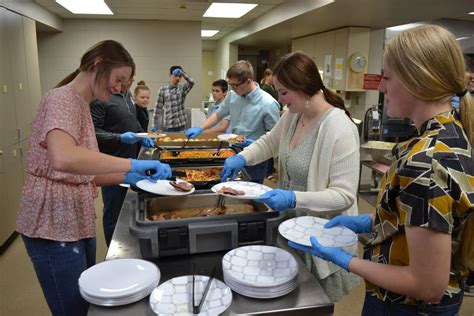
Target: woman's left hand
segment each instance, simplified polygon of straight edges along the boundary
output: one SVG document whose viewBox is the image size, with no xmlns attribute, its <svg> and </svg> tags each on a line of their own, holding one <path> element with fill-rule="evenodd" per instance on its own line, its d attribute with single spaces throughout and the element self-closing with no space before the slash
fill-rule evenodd
<svg viewBox="0 0 474 316">
<path fill-rule="evenodd" d="M 267 192 L 261 195 L 259 199 L 255 202 L 261 203 L 265 203 L 271 208 L 277 211 L 283 211 L 287 209 L 295 207 L 295 194 L 293 191 L 289 191 L 280 189 L 276 189 Z"/>
<path fill-rule="evenodd" d="M 311 235 L 310 240 L 312 247 L 306 246 L 289 241 L 288 245 L 296 249 L 304 251 L 310 254 L 331 262 L 343 268 L 348 271 L 349 264 L 353 257 L 354 256 L 350 254 L 338 247 L 334 247 L 322 246 L 313 235 L 312 237 Z"/>
</svg>

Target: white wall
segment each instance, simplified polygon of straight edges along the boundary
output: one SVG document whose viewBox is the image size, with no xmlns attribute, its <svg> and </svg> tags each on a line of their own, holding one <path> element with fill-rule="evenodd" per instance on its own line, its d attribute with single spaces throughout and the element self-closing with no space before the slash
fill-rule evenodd
<svg viewBox="0 0 474 316">
<path fill-rule="evenodd" d="M 188 95 L 185 102 L 187 107 L 201 107 L 201 70 L 202 54 L 200 33 L 201 27 L 201 22 L 165 21 L 133 20 L 109 20 L 72 19 L 63 21 L 63 33 L 38 33 L 38 44 L 42 90 L 43 94 L 54 86 L 63 78 L 79 66 L 81 56 L 92 45 L 102 40 L 111 39 L 121 42 L 134 58 L 137 67 L 135 81 L 144 80 L 153 93 L 149 107 L 153 107 L 156 100 L 156 93 L 160 86 L 168 83 L 169 67 L 173 65 L 179 65 L 195 79 L 195 86 Z"/>
</svg>

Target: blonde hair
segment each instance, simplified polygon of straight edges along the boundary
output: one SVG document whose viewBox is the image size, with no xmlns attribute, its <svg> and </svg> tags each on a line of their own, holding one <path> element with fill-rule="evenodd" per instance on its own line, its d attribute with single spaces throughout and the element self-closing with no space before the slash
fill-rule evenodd
<svg viewBox="0 0 474 316">
<path fill-rule="evenodd" d="M 466 64 L 461 49 L 453 34 L 442 27 L 435 25 L 424 25 L 403 32 L 388 42 L 385 48 L 384 59 L 408 91 L 417 98 L 426 101 L 444 103 L 449 101 L 455 95 L 460 96 L 460 107 L 459 111 L 464 130 L 471 144 L 474 142 L 473 102 L 467 90 L 467 84 L 465 78 Z"/>
<path fill-rule="evenodd" d="M 272 76 L 273 75 L 273 71 L 269 68 L 266 68 L 263 74 L 263 76 L 260 82 L 260 85 L 262 85 L 266 83 L 266 80 L 268 76 Z"/>
<path fill-rule="evenodd" d="M 137 85 L 134 90 L 134 96 L 137 96 L 140 91 L 144 90 L 148 91 L 150 90 L 149 88 L 145 83 L 145 81 L 141 80 L 137 83 Z"/>
</svg>

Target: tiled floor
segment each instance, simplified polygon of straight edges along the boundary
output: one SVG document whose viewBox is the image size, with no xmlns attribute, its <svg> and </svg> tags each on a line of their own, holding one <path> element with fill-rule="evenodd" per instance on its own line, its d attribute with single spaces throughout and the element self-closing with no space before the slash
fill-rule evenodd
<svg viewBox="0 0 474 316">
<path fill-rule="evenodd" d="M 15 240 L 0 258 L 0 316 L 41 316 L 50 314 L 47 306 L 45 302 L 32 265 L 25 251 L 21 238 L 16 238 Z M 355 288 L 345 297 L 335 305 L 335 316 L 359 315 L 362 307 L 364 292 L 364 286 L 362 283 L 359 287 Z M 101 226 L 101 220 L 99 217 L 97 222 L 98 232 L 98 242 L 97 261 L 102 261 L 105 256 L 106 249 Z M 466 297 L 461 310 L 460 316 L 474 316 L 474 297 Z M 370 211 L 372 207 L 360 198 L 360 209 Z M 98 217 L 102 214 L 101 200 L 98 198 L 96 207 Z"/>
</svg>

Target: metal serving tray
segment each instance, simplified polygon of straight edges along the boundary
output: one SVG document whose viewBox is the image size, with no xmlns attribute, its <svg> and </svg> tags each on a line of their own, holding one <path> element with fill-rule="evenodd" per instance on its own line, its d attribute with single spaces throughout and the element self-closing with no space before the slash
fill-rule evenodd
<svg viewBox="0 0 474 316">
<path fill-rule="evenodd" d="M 168 133 L 163 133 L 166 135 L 163 137 L 157 138 L 154 144 L 162 148 L 172 148 L 181 147 L 186 144 L 186 148 L 216 148 L 220 145 L 221 141 L 217 137 L 220 133 L 204 133 L 186 142 L 187 137 L 184 133 L 176 132 L 172 132 Z M 224 141 L 223 142 L 222 148 L 229 147 L 229 143 Z"/>
<path fill-rule="evenodd" d="M 225 205 L 229 206 L 250 203 L 256 211 L 252 213 L 237 213 L 200 217 L 195 217 L 154 221 L 148 219 L 154 214 L 173 210 L 217 206 L 219 201 L 219 194 L 195 194 L 186 196 L 172 197 L 155 197 L 143 196 L 139 199 L 139 203 L 129 224 L 130 234 L 138 239 L 143 258 L 154 258 L 166 256 L 221 251 L 235 248 L 240 246 L 252 244 L 265 244 L 272 245 L 276 243 L 278 225 L 286 218 L 283 213 L 273 211 L 263 204 L 251 201 L 225 197 Z"/>
</svg>

